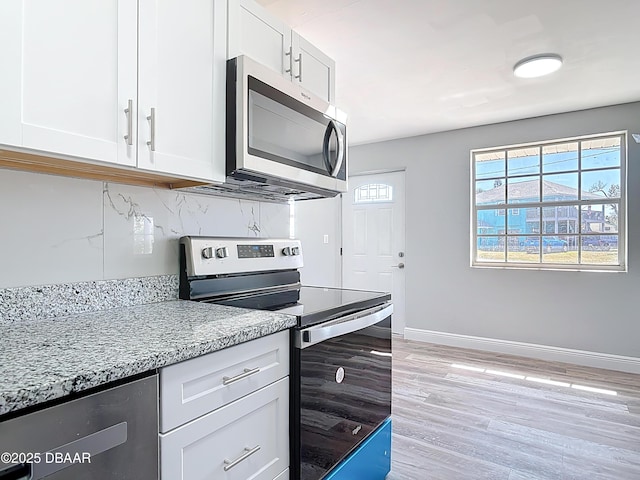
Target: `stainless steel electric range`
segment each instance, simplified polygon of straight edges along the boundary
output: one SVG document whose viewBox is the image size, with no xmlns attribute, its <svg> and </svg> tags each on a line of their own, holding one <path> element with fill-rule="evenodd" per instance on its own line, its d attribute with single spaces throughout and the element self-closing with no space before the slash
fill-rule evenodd
<svg viewBox="0 0 640 480">
<path fill-rule="evenodd" d="M 290 420 L 291 455 L 291 478 L 295 480 L 341 480 L 352 479 L 383 480 L 390 469 L 391 433 L 391 316 L 393 309 L 388 293 L 300 285 L 300 269 L 303 265 L 302 245 L 298 240 L 278 239 L 199 237 L 182 237 L 180 244 L 180 298 L 254 309 L 271 310 L 297 316 L 297 326 L 291 331 Z"/>
</svg>

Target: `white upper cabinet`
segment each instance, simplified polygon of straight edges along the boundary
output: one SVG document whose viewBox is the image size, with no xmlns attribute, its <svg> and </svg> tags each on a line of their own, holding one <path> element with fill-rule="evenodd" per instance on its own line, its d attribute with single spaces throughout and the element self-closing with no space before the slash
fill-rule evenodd
<svg viewBox="0 0 640 480">
<path fill-rule="evenodd" d="M 135 147 L 127 147 L 124 138 L 127 128 L 127 117 L 124 111 L 130 98 L 135 106 L 137 85 L 136 74 L 136 55 L 137 19 L 136 3 L 128 0 L 3 0 L 0 4 L 0 63 L 2 67 L 0 78 L 0 144 L 126 165 L 135 165 Z"/>
<path fill-rule="evenodd" d="M 224 181 L 224 126 L 226 66 L 226 1 L 188 0 L 180 2 L 162 0 L 1 0 L 0 8 L 0 147 L 23 149 L 45 155 L 75 157 L 80 161 L 131 166 L 157 173 L 209 181 Z"/>
<path fill-rule="evenodd" d="M 331 103 L 335 101 L 335 62 L 330 58 L 253 0 L 228 0 L 228 43 L 227 54 L 229 59 L 241 55 L 246 55 L 297 83 L 317 96 Z"/>
<path fill-rule="evenodd" d="M 334 103 L 335 63 L 253 0 L 44 0 L 0 0 L 0 149 L 37 154 L 48 159 L 55 168 L 58 158 L 76 160 L 66 164 L 69 171 L 83 170 L 78 165 L 89 163 L 126 168 L 144 175 L 151 172 L 161 176 L 223 183 L 225 176 L 225 120 L 226 60 L 244 53 L 330 103 Z"/>
<path fill-rule="evenodd" d="M 291 45 L 291 29 L 281 20 L 271 14 L 252 0 L 228 0 L 228 58 L 234 58 L 240 55 L 245 55 L 283 75 L 288 74 L 284 71 L 289 68 L 289 59 L 287 55 Z"/>
<path fill-rule="evenodd" d="M 335 97 L 335 62 L 325 54 L 299 35 L 294 32 L 292 35 L 292 49 L 293 55 L 292 76 L 294 81 L 298 81 L 302 86 L 319 97 L 333 104 Z"/>
<path fill-rule="evenodd" d="M 200 0 L 177 1 L 163 0 L 139 0 L 139 46 L 138 151 L 138 167 L 160 172 L 218 181 L 224 180 L 226 49 L 226 4 L 222 1 Z"/>
</svg>

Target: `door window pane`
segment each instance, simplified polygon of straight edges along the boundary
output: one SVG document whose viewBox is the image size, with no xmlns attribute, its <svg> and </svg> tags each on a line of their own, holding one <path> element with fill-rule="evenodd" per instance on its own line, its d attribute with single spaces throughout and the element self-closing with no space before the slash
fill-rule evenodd
<svg viewBox="0 0 640 480">
<path fill-rule="evenodd" d="M 354 194 L 354 203 L 388 202 L 393 202 L 393 188 L 391 185 L 381 184 L 367 184 L 356 188 Z"/>
</svg>

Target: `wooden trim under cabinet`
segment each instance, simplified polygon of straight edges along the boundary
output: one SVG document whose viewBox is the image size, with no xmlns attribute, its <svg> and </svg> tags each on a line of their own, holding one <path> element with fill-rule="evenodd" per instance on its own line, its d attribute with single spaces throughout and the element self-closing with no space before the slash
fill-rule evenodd
<svg viewBox="0 0 640 480">
<path fill-rule="evenodd" d="M 205 185 L 209 183 L 178 178 L 139 170 L 122 166 L 113 166 L 101 165 L 34 154 L 0 149 L 0 168 L 6 168 L 24 171 L 103 181 L 142 186 L 170 189 Z"/>
</svg>

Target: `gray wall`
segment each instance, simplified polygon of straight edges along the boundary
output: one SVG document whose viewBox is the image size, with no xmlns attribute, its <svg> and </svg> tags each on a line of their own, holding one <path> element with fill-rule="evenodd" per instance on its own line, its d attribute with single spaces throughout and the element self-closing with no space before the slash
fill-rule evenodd
<svg viewBox="0 0 640 480">
<path fill-rule="evenodd" d="M 628 129 L 630 133 L 640 133 L 640 102 L 622 105 L 485 126 L 359 146 L 350 148 L 350 173 L 406 167 L 406 295 L 407 327 L 435 331 L 630 356 L 640 357 L 640 215 L 640 146 L 629 137 L 628 162 L 628 273 L 601 273 L 470 268 L 470 149 L 547 140 Z"/>
<path fill-rule="evenodd" d="M 333 198 L 295 202 L 295 225 L 294 235 L 302 241 L 304 257 L 304 266 L 301 272 L 301 281 L 307 285 L 332 286 L 340 287 L 341 283 L 341 259 L 339 252 L 341 241 L 341 201 L 339 196 Z M 328 243 L 324 243 L 324 235 L 328 235 Z"/>
</svg>

